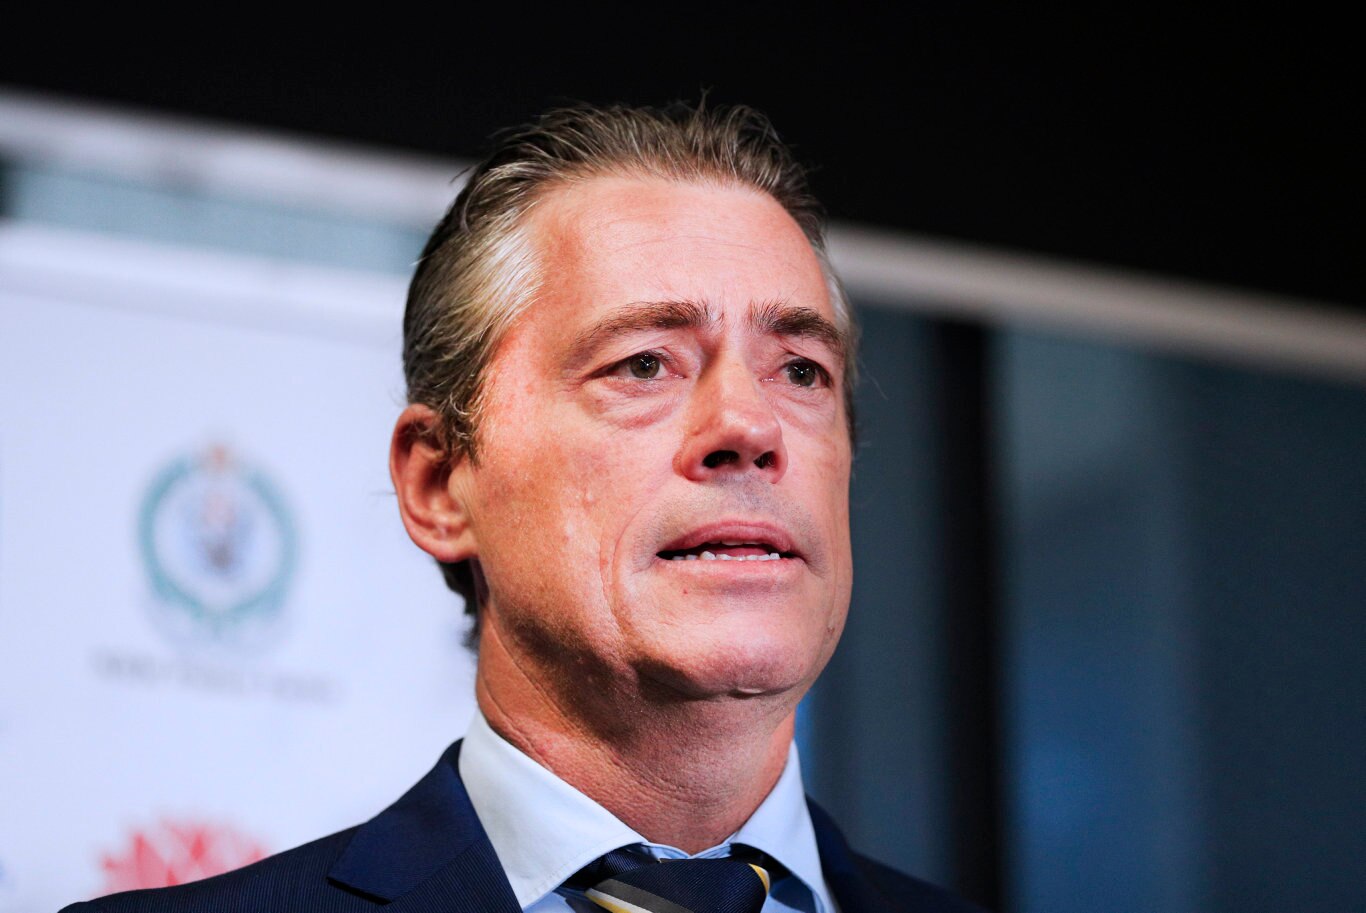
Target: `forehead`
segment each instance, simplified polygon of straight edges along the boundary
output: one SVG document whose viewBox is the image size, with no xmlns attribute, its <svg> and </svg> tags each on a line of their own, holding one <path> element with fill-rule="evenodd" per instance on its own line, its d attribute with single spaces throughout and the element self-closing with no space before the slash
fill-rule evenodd
<svg viewBox="0 0 1366 913">
<path fill-rule="evenodd" d="M 821 265 L 803 231 L 779 203 L 766 193 L 742 185 L 677 181 L 654 177 L 600 176 L 563 185 L 547 192 L 530 214 L 528 228 L 542 275 L 541 304 L 560 302 L 573 308 L 568 318 L 600 306 L 671 300 L 702 301 L 722 312 L 777 300 L 812 308 L 828 318 L 834 314 Z"/>
</svg>

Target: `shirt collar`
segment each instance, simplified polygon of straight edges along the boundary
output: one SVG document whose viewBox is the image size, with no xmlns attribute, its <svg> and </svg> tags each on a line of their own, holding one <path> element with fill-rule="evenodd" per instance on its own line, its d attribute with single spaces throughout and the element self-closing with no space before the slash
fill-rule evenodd
<svg viewBox="0 0 1366 913">
<path fill-rule="evenodd" d="M 460 776 L 521 908 L 525 909 L 554 890 L 575 872 L 609 851 L 631 844 L 644 844 L 659 856 L 686 857 L 681 850 L 650 843 L 610 812 L 550 772 L 494 732 L 481 713 L 476 713 L 462 745 L 458 762 Z M 814 832 L 803 791 L 797 750 L 794 743 L 777 784 L 744 825 L 728 841 L 697 856 L 721 855 L 722 848 L 731 843 L 744 843 L 778 860 L 813 892 L 820 911 L 836 910 L 823 878 Z"/>
</svg>

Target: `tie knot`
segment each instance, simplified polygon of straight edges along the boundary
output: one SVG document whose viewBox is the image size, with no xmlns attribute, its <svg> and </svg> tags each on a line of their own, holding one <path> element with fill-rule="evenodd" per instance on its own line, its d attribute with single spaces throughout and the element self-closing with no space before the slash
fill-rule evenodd
<svg viewBox="0 0 1366 913">
<path fill-rule="evenodd" d="M 581 872 L 575 881 L 583 886 L 585 896 L 594 903 L 614 913 L 759 913 L 770 888 L 770 874 L 763 866 L 733 858 L 686 859 L 654 861 L 628 850 L 618 850 L 604 856 Z"/>
</svg>

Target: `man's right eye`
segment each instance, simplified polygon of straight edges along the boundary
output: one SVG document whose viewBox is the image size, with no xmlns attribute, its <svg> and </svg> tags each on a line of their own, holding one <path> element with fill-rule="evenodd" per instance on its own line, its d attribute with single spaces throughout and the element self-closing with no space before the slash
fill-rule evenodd
<svg viewBox="0 0 1366 913">
<path fill-rule="evenodd" d="M 658 377 L 661 369 L 661 360 L 656 356 L 649 353 L 641 353 L 627 358 L 625 365 L 632 376 L 641 379 L 652 379 Z"/>
</svg>

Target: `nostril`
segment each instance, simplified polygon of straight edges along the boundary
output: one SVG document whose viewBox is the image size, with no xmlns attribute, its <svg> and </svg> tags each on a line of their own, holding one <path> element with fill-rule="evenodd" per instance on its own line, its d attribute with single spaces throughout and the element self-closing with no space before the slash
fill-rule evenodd
<svg viewBox="0 0 1366 913">
<path fill-rule="evenodd" d="M 776 457 L 773 451 L 769 451 L 762 454 L 754 461 L 756 466 L 761 469 L 767 468 L 773 465 L 776 461 Z"/>
<path fill-rule="evenodd" d="M 718 450 L 710 453 L 705 456 L 703 462 L 704 466 L 708 468 L 715 468 L 722 465 L 737 463 L 739 460 L 739 455 L 737 452 L 728 450 Z"/>
</svg>

